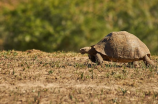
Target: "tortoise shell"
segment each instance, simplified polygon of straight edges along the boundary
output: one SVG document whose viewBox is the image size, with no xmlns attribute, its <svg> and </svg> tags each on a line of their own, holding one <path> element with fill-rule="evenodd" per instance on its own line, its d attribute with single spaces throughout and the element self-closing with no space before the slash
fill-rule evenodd
<svg viewBox="0 0 158 104">
<path fill-rule="evenodd" d="M 100 41 L 95 45 L 93 45 L 93 49 L 94 47 L 96 51 L 102 54 L 102 56 L 105 56 L 110 58 L 110 60 L 115 61 L 120 61 L 118 60 L 122 61 L 133 60 L 138 60 L 142 58 L 146 55 L 148 55 L 150 58 L 150 52 L 147 46 L 138 38 L 134 35 L 125 31 L 121 31 L 119 32 L 113 32 L 109 34 Z M 125 60 L 120 60 L 123 59 Z"/>
</svg>

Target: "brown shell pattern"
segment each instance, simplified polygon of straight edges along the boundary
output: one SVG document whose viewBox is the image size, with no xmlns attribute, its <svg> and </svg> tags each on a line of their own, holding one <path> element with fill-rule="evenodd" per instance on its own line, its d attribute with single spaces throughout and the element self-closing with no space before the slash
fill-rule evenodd
<svg viewBox="0 0 158 104">
<path fill-rule="evenodd" d="M 138 59 L 144 57 L 146 55 L 150 55 L 150 52 L 146 45 L 138 38 L 134 35 L 125 31 L 122 31 L 118 32 L 113 32 L 109 34 L 103 39 L 95 45 L 94 46 L 94 47 L 98 53 L 99 51 L 100 53 L 109 57 L 115 58 L 120 59 L 118 58 L 127 59 Z"/>
</svg>

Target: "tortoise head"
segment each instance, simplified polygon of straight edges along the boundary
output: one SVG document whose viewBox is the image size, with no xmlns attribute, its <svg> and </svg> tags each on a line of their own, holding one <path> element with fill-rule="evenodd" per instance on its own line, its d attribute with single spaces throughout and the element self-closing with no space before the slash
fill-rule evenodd
<svg viewBox="0 0 158 104">
<path fill-rule="evenodd" d="M 89 52 L 91 49 L 91 47 L 84 47 L 80 49 L 80 53 L 82 54 L 89 53 Z"/>
</svg>

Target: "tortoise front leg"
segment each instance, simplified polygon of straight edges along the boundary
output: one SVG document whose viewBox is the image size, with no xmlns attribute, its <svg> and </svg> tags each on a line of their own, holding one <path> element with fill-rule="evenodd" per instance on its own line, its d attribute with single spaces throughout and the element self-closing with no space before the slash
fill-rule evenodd
<svg viewBox="0 0 158 104">
<path fill-rule="evenodd" d="M 100 65 L 103 63 L 103 59 L 101 55 L 98 53 L 97 52 L 95 56 L 96 60 L 96 62 L 99 66 Z"/>
<path fill-rule="evenodd" d="M 150 59 L 147 55 L 143 58 L 143 60 L 146 66 L 153 65 L 151 66 L 155 66 L 154 62 L 151 60 Z"/>
</svg>

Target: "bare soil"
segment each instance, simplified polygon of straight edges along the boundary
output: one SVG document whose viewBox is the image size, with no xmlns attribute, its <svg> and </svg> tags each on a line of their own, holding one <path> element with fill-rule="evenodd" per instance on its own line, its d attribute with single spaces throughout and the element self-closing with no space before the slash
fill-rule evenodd
<svg viewBox="0 0 158 104">
<path fill-rule="evenodd" d="M 91 62 L 86 55 L 82 55 L 79 53 L 67 52 L 69 53 L 61 52 L 48 53 L 37 50 L 29 50 L 24 52 L 11 50 L 13 51 L 1 51 L 0 54 L 0 104 L 57 104 L 61 103 L 68 104 L 74 103 L 81 104 L 91 104 L 89 103 L 98 104 L 146 104 L 158 104 L 158 82 L 157 84 L 158 76 L 158 71 L 157 67 L 153 68 L 147 67 L 141 62 L 139 67 L 135 68 L 130 67 L 126 64 L 122 63 L 104 62 L 103 66 L 96 65 L 96 64 Z M 158 56 L 152 56 L 153 61 L 158 64 Z"/>
</svg>

